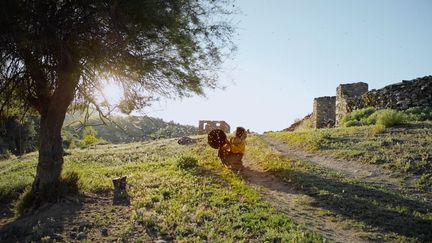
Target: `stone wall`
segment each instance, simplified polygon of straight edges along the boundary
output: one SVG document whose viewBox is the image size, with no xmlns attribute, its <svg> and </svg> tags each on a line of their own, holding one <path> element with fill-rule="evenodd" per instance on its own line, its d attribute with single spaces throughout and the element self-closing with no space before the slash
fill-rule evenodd
<svg viewBox="0 0 432 243">
<path fill-rule="evenodd" d="M 205 120 L 201 120 L 199 121 L 198 134 L 206 134 L 215 129 L 220 129 L 224 131 L 226 133 L 230 133 L 230 128 L 229 124 L 224 121 L 213 121 Z"/>
<path fill-rule="evenodd" d="M 303 128 L 302 124 L 311 123 L 313 128 L 331 127 L 333 125 L 339 125 L 343 117 L 348 113 L 360 108 L 371 107 L 378 109 L 384 109 L 388 108 L 402 110 L 414 107 L 432 107 L 432 76 L 427 76 L 408 81 L 404 80 L 402 82 L 390 85 L 380 89 L 368 91 L 368 84 L 363 82 L 339 85 L 336 90 L 336 97 L 320 97 L 314 99 L 313 113 L 298 121 L 285 130 L 288 131 L 293 131 Z"/>
<path fill-rule="evenodd" d="M 426 77 L 419 78 L 409 81 L 405 80 L 399 83 L 387 86 L 381 89 L 369 91 L 357 98 L 350 100 L 346 105 L 348 112 L 358 109 L 368 107 L 374 107 L 378 109 L 383 109 L 388 108 L 400 110 L 404 110 L 413 107 L 432 107 L 432 76 L 424 76 Z"/>
<path fill-rule="evenodd" d="M 324 97 L 315 98 L 314 100 L 313 107 L 312 119 L 312 123 L 314 128 L 318 128 L 333 127 L 335 124 L 335 119 L 336 115 L 335 113 L 336 97 L 334 96 L 326 96 Z"/>
<path fill-rule="evenodd" d="M 335 115 L 335 121 L 336 125 L 339 125 L 343 117 L 350 111 L 348 107 L 348 103 L 349 104 L 354 100 L 361 96 L 367 92 L 368 92 L 368 84 L 363 82 L 357 82 L 359 83 L 343 84 L 339 85 L 336 90 L 336 94 Z"/>
</svg>

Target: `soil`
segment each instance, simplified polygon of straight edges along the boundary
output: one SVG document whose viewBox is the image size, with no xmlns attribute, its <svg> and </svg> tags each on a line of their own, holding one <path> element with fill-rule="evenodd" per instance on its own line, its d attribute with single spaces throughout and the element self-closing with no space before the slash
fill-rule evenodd
<svg viewBox="0 0 432 243">
<path fill-rule="evenodd" d="M 131 207 L 128 205 L 113 205 L 113 196 L 108 194 L 90 194 L 75 198 L 67 199 L 60 203 L 54 204 L 48 204 L 42 207 L 30 215 L 19 218 L 13 217 L 13 214 L 7 214 L 0 222 L 0 242 L 39 242 L 41 238 L 50 239 L 59 242 L 78 242 L 84 240 L 91 242 L 117 242 L 124 238 L 127 233 L 128 226 L 130 223 Z"/>
</svg>

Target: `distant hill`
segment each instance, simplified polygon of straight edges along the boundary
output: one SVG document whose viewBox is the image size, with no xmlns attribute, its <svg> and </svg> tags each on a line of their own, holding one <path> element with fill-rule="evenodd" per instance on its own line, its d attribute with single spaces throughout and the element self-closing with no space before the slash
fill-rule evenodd
<svg viewBox="0 0 432 243">
<path fill-rule="evenodd" d="M 174 121 L 167 122 L 161 119 L 147 116 L 114 116 L 110 117 L 110 121 L 106 121 L 106 125 L 102 123 L 99 117 L 91 117 L 84 125 L 81 121 L 83 119 L 79 116 L 70 115 L 66 118 L 64 130 L 75 138 L 81 138 L 83 128 L 87 126 L 92 126 L 97 132 L 97 137 L 112 143 L 125 143 L 137 141 L 153 140 L 163 138 L 169 138 L 193 135 L 197 133 L 198 129 L 197 127 L 188 125 L 183 125 L 173 122 Z"/>
</svg>

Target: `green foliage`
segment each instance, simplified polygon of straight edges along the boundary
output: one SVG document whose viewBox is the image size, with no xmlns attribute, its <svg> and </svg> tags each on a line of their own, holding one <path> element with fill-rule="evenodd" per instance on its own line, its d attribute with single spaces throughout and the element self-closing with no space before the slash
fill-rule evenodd
<svg viewBox="0 0 432 243">
<path fill-rule="evenodd" d="M 89 126 L 88 126 L 86 127 L 85 127 L 82 134 L 83 134 L 82 137 L 84 138 L 88 136 L 91 136 L 96 137 L 98 133 L 97 132 L 93 127 Z"/>
<path fill-rule="evenodd" d="M 38 119 L 35 117 L 29 117 L 23 120 L 24 121 L 19 120 L 17 116 L 12 116 L 8 117 L 0 117 L 0 157 L 2 154 L 7 157 L 11 153 L 18 156 L 30 152 L 34 151 L 38 145 L 38 131 L 37 127 Z"/>
<path fill-rule="evenodd" d="M 193 94 L 202 94 L 205 87 L 215 88 L 217 71 L 223 60 L 234 48 L 231 38 L 234 29 L 227 18 L 235 11 L 231 0 L 216 1 L 204 0 L 162 1 L 123 1 L 117 2 L 95 1 L 91 4 L 79 1 L 71 2 L 50 0 L 29 2 L 21 0 L 16 1 L 0 1 L 1 16 L 0 41 L 0 88 L 8 97 L 0 97 L 1 102 L 13 107 L 18 102 L 40 109 L 45 107 L 38 107 L 40 99 L 48 100 L 59 87 L 66 88 L 59 84 L 65 80 L 60 78 L 59 65 L 66 65 L 62 70 L 66 72 L 65 76 L 73 77 L 74 81 L 68 80 L 70 85 L 63 91 L 71 95 L 76 92 L 77 104 L 89 103 L 99 107 L 95 102 L 95 87 L 101 87 L 106 76 L 114 76 L 124 89 L 124 102 L 121 106 L 126 112 L 149 105 L 150 97 L 155 94 L 163 96 L 187 96 Z M 63 96 L 54 101 L 60 106 L 69 106 L 69 102 L 64 103 Z M 65 47 L 69 50 L 59 52 L 59 47 Z M 52 36 L 40 33 L 58 33 Z M 86 82 L 78 82 L 74 82 L 81 78 Z"/>
<path fill-rule="evenodd" d="M 366 107 L 368 108 L 359 109 L 347 114 L 343 119 L 342 118 L 341 124 L 347 127 L 353 126 L 366 125 L 370 125 L 370 121 L 368 120 L 369 116 L 373 114 L 376 110 L 372 107 Z"/>
<path fill-rule="evenodd" d="M 85 147 L 86 146 L 99 144 L 98 143 L 99 140 L 93 135 L 86 135 L 80 143 L 81 146 Z"/>
<path fill-rule="evenodd" d="M 172 122 L 167 122 L 161 119 L 147 116 L 114 116 L 109 118 L 113 121 L 101 126 L 93 126 L 100 123 L 99 117 L 90 117 L 87 123 L 90 126 L 96 131 L 97 137 L 111 143 L 126 143 L 164 138 L 169 138 L 195 135 L 197 132 L 197 127 L 186 125 L 182 125 Z M 62 129 L 68 132 L 74 137 L 81 136 L 76 132 L 79 127 L 72 122 L 75 121 L 81 121 L 84 119 L 80 116 L 68 115 L 66 123 L 72 123 L 71 125 L 67 125 Z"/>
<path fill-rule="evenodd" d="M 401 111 L 398 111 L 390 109 L 375 110 L 373 107 L 356 110 L 346 115 L 342 120 L 341 124 L 346 127 L 358 126 L 373 125 L 377 124 L 378 125 L 382 125 L 386 127 L 391 127 L 395 125 L 398 125 L 406 123 L 407 117 L 405 113 Z"/>
<path fill-rule="evenodd" d="M 413 107 L 415 108 L 410 108 L 404 111 L 404 113 L 407 115 L 407 119 L 410 121 L 425 121 L 427 120 L 432 121 L 432 108 L 430 107 Z"/>
<path fill-rule="evenodd" d="M 177 161 L 177 167 L 181 169 L 187 170 L 196 168 L 198 165 L 198 161 L 195 157 L 187 156 L 181 156 Z"/>
<path fill-rule="evenodd" d="M 384 110 L 379 110 L 372 114 L 370 118 L 371 121 L 376 121 L 374 124 L 382 125 L 386 127 L 391 127 L 397 125 L 404 124 L 406 121 L 406 115 L 402 112 L 390 109 L 382 109 Z"/>
</svg>

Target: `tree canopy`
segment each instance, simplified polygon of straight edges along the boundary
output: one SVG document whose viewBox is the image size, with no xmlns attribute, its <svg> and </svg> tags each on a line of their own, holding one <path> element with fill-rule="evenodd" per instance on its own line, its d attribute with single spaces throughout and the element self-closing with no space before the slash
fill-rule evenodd
<svg viewBox="0 0 432 243">
<path fill-rule="evenodd" d="M 75 101 L 81 104 L 95 103 L 95 93 L 101 89 L 101 80 L 111 77 L 121 85 L 125 93 L 122 109 L 127 112 L 135 108 L 140 108 L 156 95 L 173 96 L 183 96 L 195 93 L 202 94 L 204 87 L 215 87 L 216 73 L 222 58 L 230 51 L 231 41 L 232 26 L 222 17 L 232 12 L 227 7 L 231 7 L 230 1 L 194 0 L 153 0 L 69 1 L 3 0 L 0 4 L 0 85 L 3 110 L 9 104 L 16 106 L 16 98 L 24 105 L 29 105 L 41 112 L 48 108 L 47 102 L 62 88 L 68 88 L 61 76 L 76 89 Z"/>
<path fill-rule="evenodd" d="M 233 46 L 231 40 L 233 29 L 227 18 L 234 12 L 231 0 L 52 0 L 1 0 L 0 7 L 0 111 L 18 107 L 25 111 L 29 106 L 40 114 L 40 130 L 39 160 L 33 190 L 37 191 L 44 186 L 57 182 L 61 172 L 63 163 L 63 154 L 61 130 L 67 110 L 71 107 L 80 108 L 93 105 L 98 111 L 102 111 L 103 103 L 98 105 L 96 93 L 102 89 L 103 80 L 112 79 L 124 89 L 124 98 L 119 107 L 126 113 L 146 105 L 154 98 L 160 96 L 170 97 L 203 94 L 204 88 L 217 86 L 217 72 L 226 54 L 230 53 Z"/>
</svg>

